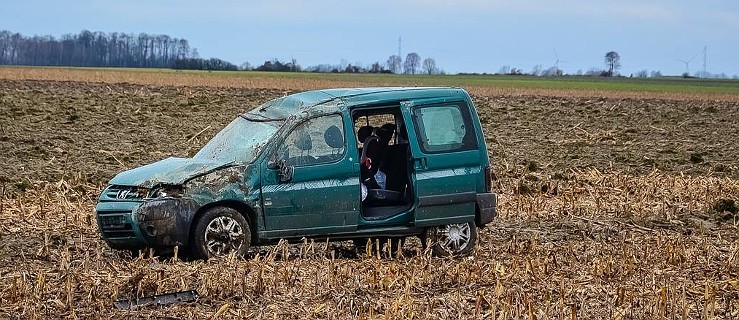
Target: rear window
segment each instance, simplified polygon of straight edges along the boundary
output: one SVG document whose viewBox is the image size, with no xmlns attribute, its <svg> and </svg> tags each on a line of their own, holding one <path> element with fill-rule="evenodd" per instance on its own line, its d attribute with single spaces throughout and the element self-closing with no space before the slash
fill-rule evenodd
<svg viewBox="0 0 739 320">
<path fill-rule="evenodd" d="M 477 148 L 477 141 L 468 108 L 465 103 L 456 103 L 454 104 L 445 104 L 429 106 L 422 106 L 413 109 L 413 117 L 419 144 L 423 152 L 428 153 L 436 153 L 472 150 Z"/>
</svg>

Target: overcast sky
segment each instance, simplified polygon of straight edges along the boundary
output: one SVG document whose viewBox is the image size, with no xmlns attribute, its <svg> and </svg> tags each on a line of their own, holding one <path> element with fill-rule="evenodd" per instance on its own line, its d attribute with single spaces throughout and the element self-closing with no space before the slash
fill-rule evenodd
<svg viewBox="0 0 739 320">
<path fill-rule="evenodd" d="M 398 52 L 398 38 L 402 36 L 402 55 L 416 51 L 422 58 L 431 57 L 447 72 L 496 72 L 504 65 L 520 68 L 527 72 L 537 65 L 547 68 L 555 63 L 555 50 L 559 57 L 561 69 L 568 73 L 604 67 L 604 54 L 609 51 L 617 51 L 621 57 L 623 75 L 643 70 L 660 70 L 664 74 L 679 74 L 685 71 L 685 64 L 677 59 L 690 60 L 690 73 L 702 70 L 704 45 L 708 47 L 708 71 L 714 73 L 739 74 L 739 0 L 656 0 L 646 1 L 624 0 L 363 0 L 281 0 L 259 1 L 227 0 L 133 0 L 119 1 L 87 0 L 70 1 L 48 0 L 3 0 L 0 9 L 0 28 L 26 35 L 52 35 L 57 37 L 65 33 L 77 33 L 84 29 L 92 31 L 161 34 L 187 39 L 203 58 L 218 57 L 239 65 L 246 60 L 255 66 L 274 58 L 285 60 L 294 58 L 304 67 L 325 63 L 338 65 L 342 60 L 367 65 L 377 61 L 384 63 L 389 56 Z"/>
</svg>

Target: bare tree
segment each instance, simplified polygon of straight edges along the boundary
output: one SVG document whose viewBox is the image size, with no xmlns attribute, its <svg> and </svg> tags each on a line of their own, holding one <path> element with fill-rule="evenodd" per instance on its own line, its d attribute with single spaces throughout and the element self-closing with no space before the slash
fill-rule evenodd
<svg viewBox="0 0 739 320">
<path fill-rule="evenodd" d="M 397 74 L 401 72 L 401 57 L 397 55 L 391 55 L 388 59 L 386 63 L 387 64 L 387 68 L 392 72 Z"/>
<path fill-rule="evenodd" d="M 421 60 L 420 56 L 416 53 L 414 52 L 410 52 L 406 57 L 406 59 L 404 65 L 404 73 L 409 74 L 416 74 L 418 71 L 420 66 Z"/>
<path fill-rule="evenodd" d="M 81 66 L 106 67 L 154 67 L 161 68 L 172 67 L 178 59 L 187 59 L 194 56 L 195 52 L 190 50 L 187 40 L 175 38 L 165 35 L 137 34 L 92 32 L 84 29 L 78 34 L 64 34 L 58 39 L 51 36 L 25 36 L 7 31 L 0 31 L 0 64 L 15 65 Z"/>
<path fill-rule="evenodd" d="M 372 73 L 383 73 L 387 72 L 385 70 L 379 62 L 376 62 L 372 64 L 367 72 Z"/>
<path fill-rule="evenodd" d="M 557 67 L 555 66 L 550 67 L 550 68 L 543 70 L 540 72 L 540 76 L 547 77 L 558 77 L 563 75 L 563 71 Z"/>
<path fill-rule="evenodd" d="M 539 64 L 538 64 L 533 67 L 531 72 L 530 74 L 534 76 L 539 76 L 541 74 L 542 70 L 542 66 Z"/>
<path fill-rule="evenodd" d="M 431 58 L 427 58 L 423 60 L 422 66 L 424 73 L 429 74 L 429 75 L 438 73 L 438 68 L 437 70 L 435 59 Z"/>
<path fill-rule="evenodd" d="M 605 54 L 605 61 L 606 67 L 608 70 L 606 74 L 608 76 L 614 76 L 617 72 L 617 71 L 621 66 L 620 61 L 620 57 L 618 53 L 614 51 L 611 51 Z"/>
</svg>

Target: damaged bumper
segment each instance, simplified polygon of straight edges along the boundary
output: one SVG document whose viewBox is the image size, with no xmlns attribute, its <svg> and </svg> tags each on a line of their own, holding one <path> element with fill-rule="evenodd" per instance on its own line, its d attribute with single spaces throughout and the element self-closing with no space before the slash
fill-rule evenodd
<svg viewBox="0 0 739 320">
<path fill-rule="evenodd" d="M 476 220 L 476 225 L 479 227 L 483 227 L 487 224 L 491 222 L 497 215 L 497 194 L 493 193 L 478 193 L 476 197 L 476 202 L 478 210 Z"/>
<path fill-rule="evenodd" d="M 190 224 L 197 210 L 197 206 L 193 200 L 185 198 L 164 198 L 160 199 L 155 199 L 145 202 L 134 211 L 133 216 L 137 220 L 139 231 L 147 245 L 151 247 L 161 247 L 184 246 L 188 244 L 189 228 Z"/>
<path fill-rule="evenodd" d="M 156 248 L 161 247 L 186 246 L 188 242 L 190 224 L 196 212 L 198 207 L 193 200 L 185 198 L 160 198 L 140 201 L 99 202 L 96 208 L 96 214 L 100 231 L 104 240 L 114 249 L 138 249 L 146 247 Z"/>
</svg>

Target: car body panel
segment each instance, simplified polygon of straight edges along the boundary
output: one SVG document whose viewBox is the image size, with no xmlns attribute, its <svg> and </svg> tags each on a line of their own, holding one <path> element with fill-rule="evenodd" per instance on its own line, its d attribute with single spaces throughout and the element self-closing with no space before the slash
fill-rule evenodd
<svg viewBox="0 0 739 320">
<path fill-rule="evenodd" d="M 138 186 L 146 188 L 151 188 L 159 184 L 180 185 L 189 179 L 221 168 L 230 165 L 230 163 L 220 163 L 211 161 L 188 158 L 179 158 L 171 157 L 157 162 L 119 173 L 114 178 L 109 181 L 109 184 L 127 186 Z"/>
</svg>

